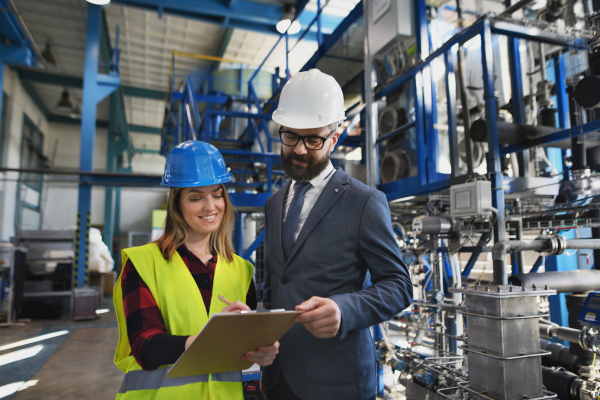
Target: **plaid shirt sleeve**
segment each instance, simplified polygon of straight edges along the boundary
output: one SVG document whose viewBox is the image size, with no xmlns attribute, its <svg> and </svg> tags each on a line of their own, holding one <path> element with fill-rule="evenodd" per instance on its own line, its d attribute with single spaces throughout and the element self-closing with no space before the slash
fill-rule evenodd
<svg viewBox="0 0 600 400">
<path fill-rule="evenodd" d="M 139 364 L 145 369 L 147 369 L 143 362 L 142 350 L 149 341 L 157 335 L 167 333 L 161 313 L 148 287 L 144 282 L 130 260 L 128 260 L 124 268 L 122 276 L 123 305 L 129 341 L 132 350 L 131 353 Z"/>
<path fill-rule="evenodd" d="M 122 274 L 123 305 L 131 353 L 144 370 L 155 370 L 161 365 L 172 364 L 185 352 L 185 342 L 188 336 L 180 336 L 168 335 L 161 312 L 150 291 L 130 260 L 128 260 Z M 257 304 L 255 287 L 253 279 L 246 297 L 246 303 L 252 310 L 256 309 Z M 212 292 L 212 278 L 207 296 L 202 295 L 206 308 L 210 308 L 210 299 Z M 196 265 L 190 268 L 189 260 L 183 258 L 188 269 L 198 269 Z M 204 292 L 202 286 L 193 274 L 201 292 Z M 216 266 L 216 255 L 212 261 Z M 202 264 L 198 259 L 198 263 Z"/>
</svg>

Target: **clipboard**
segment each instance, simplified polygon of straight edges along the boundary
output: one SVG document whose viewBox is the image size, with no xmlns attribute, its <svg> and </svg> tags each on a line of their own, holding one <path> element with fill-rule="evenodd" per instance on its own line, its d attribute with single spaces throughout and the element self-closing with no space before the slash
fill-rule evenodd
<svg viewBox="0 0 600 400">
<path fill-rule="evenodd" d="M 252 311 L 248 312 L 214 314 L 205 325 L 196 339 L 172 367 L 167 376 L 169 378 L 173 378 L 224 372 L 239 371 L 251 367 L 253 362 L 241 360 L 247 352 L 256 350 L 260 347 L 270 345 L 278 340 L 296 323 L 295 318 L 303 312 L 297 311 L 290 311 L 278 310 L 269 312 Z"/>
</svg>

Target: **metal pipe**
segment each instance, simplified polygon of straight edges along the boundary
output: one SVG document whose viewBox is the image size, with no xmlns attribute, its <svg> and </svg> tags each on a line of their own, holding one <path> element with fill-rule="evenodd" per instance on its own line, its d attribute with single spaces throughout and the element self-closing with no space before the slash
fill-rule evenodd
<svg viewBox="0 0 600 400">
<path fill-rule="evenodd" d="M 366 167 L 367 171 L 366 176 L 367 185 L 371 187 L 376 187 L 379 181 L 378 164 L 378 147 L 376 142 L 377 138 L 378 124 L 377 102 L 374 101 L 374 95 L 375 69 L 373 68 L 369 43 L 369 30 L 365 28 L 364 41 L 364 94 L 366 126 L 365 140 L 366 144 Z M 369 15 L 369 5 L 367 1 L 363 1 L 363 18 L 368 21 Z"/>
<path fill-rule="evenodd" d="M 470 131 L 470 125 L 471 127 L 467 94 L 466 73 L 466 68 L 464 56 L 464 50 L 461 44 L 459 46 L 457 56 L 459 73 L 458 74 L 460 90 L 464 135 L 466 154 L 467 170 L 469 175 L 473 173 L 473 154 Z"/>
<path fill-rule="evenodd" d="M 45 69 L 48 69 L 48 66 L 43 57 L 33 38 L 27 28 L 12 0 L 8 0 L 9 7 L 11 11 L 17 19 L 27 38 L 32 46 L 39 63 L 40 62 L 43 64 Z"/>
<path fill-rule="evenodd" d="M 516 239 L 518 240 L 522 240 L 523 234 L 523 223 L 521 218 L 518 218 L 517 222 L 516 235 Z M 519 270 L 524 272 L 525 270 L 524 252 L 517 252 L 517 257 Z"/>
<path fill-rule="evenodd" d="M 541 41 L 539 44 L 540 60 L 540 68 L 542 81 L 546 81 L 547 79 L 546 63 L 546 59 L 544 45 Z"/>
<path fill-rule="evenodd" d="M 536 125 L 535 126 L 524 124 L 502 122 L 498 121 L 498 129 L 499 143 L 501 146 L 517 144 L 525 144 L 528 140 L 548 135 L 559 131 L 560 129 Z M 487 141 L 487 127 L 485 119 L 480 119 L 473 122 L 470 129 L 470 137 L 476 142 L 483 142 Z"/>
<path fill-rule="evenodd" d="M 498 284 L 503 285 L 508 284 L 507 258 L 506 256 L 507 252 L 516 251 L 528 251 L 545 252 L 551 255 L 559 255 L 566 249 L 600 249 L 600 239 L 566 239 L 559 235 L 553 235 L 544 238 L 531 241 L 515 240 L 514 241 L 506 240 L 497 242 L 493 247 L 492 251 L 494 284 Z"/>
</svg>

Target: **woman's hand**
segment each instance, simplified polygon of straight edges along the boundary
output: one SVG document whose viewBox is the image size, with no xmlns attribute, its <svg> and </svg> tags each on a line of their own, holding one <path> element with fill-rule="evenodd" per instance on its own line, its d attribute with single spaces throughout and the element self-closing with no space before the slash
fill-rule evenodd
<svg viewBox="0 0 600 400">
<path fill-rule="evenodd" d="M 187 352 L 187 350 L 195 339 L 196 339 L 198 335 L 192 335 L 194 336 L 189 336 L 186 340 L 185 345 L 185 349 Z"/>
<path fill-rule="evenodd" d="M 244 361 L 249 361 L 257 364 L 261 366 L 268 366 L 272 364 L 275 358 L 278 353 L 278 349 L 280 345 L 278 341 L 270 346 L 265 346 L 258 349 L 256 351 L 248 352 L 243 358 Z"/>
<path fill-rule="evenodd" d="M 227 312 L 244 311 L 248 311 L 252 310 L 245 304 L 240 301 L 236 301 L 221 310 L 222 313 Z"/>
</svg>

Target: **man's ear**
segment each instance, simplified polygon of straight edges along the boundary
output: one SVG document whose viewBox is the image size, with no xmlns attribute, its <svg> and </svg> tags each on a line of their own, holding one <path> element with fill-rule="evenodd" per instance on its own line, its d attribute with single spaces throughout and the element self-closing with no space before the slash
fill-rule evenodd
<svg viewBox="0 0 600 400">
<path fill-rule="evenodd" d="M 339 139 L 341 133 L 337 132 L 332 136 L 331 140 L 332 139 L 330 150 L 330 154 L 331 153 L 335 150 L 335 147 Z"/>
</svg>

